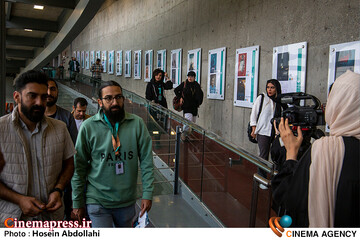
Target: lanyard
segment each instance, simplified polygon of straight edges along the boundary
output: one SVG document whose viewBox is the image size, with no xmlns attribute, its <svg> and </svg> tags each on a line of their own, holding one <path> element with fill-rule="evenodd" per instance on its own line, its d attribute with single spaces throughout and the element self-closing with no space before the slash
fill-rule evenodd
<svg viewBox="0 0 360 240">
<path fill-rule="evenodd" d="M 117 133 L 119 128 L 119 122 L 116 122 L 114 127 L 113 127 L 108 119 L 104 113 L 104 119 L 108 125 L 111 131 L 112 135 L 112 142 L 113 148 L 115 152 L 115 155 L 118 155 L 120 152 L 120 142 L 119 137 Z"/>
</svg>

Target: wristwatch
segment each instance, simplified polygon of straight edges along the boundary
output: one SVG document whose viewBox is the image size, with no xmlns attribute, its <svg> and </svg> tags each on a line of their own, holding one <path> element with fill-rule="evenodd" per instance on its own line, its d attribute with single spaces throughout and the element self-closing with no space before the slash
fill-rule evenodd
<svg viewBox="0 0 360 240">
<path fill-rule="evenodd" d="M 55 188 L 51 190 L 50 193 L 50 194 L 56 191 L 60 193 L 60 197 L 64 196 L 63 195 L 63 190 L 62 190 L 59 188 Z"/>
</svg>

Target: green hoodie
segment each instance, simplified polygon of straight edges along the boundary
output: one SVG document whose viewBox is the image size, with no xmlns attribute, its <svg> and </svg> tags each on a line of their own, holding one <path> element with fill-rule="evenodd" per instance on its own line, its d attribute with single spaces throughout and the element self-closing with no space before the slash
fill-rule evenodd
<svg viewBox="0 0 360 240">
<path fill-rule="evenodd" d="M 110 129 L 104 119 L 104 115 L 101 109 L 97 114 L 83 122 L 79 131 L 76 144 L 75 167 L 74 175 L 71 182 L 72 188 L 73 208 L 81 208 L 85 206 L 85 184 L 86 186 L 86 204 L 99 204 L 106 208 L 117 208 L 129 206 L 135 203 L 136 199 L 136 194 L 138 167 L 139 161 L 141 170 L 143 189 L 142 199 L 152 200 L 154 174 L 153 176 L 152 144 L 151 137 L 142 119 L 136 115 L 125 113 L 125 117 L 120 123 L 118 134 L 121 143 L 120 152 L 116 159 L 112 143 L 112 134 Z M 116 175 L 116 163 L 123 161 L 124 173 L 120 175 Z"/>
</svg>

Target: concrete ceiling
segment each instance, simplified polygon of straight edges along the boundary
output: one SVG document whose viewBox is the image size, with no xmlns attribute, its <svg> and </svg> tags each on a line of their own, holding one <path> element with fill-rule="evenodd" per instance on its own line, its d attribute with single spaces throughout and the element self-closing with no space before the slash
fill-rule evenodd
<svg viewBox="0 0 360 240">
<path fill-rule="evenodd" d="M 73 39 L 77 36 L 93 17 L 102 4 L 103 0 L 5 0 L 6 36 L 6 76 L 13 76 L 28 68 L 39 68 L 53 57 L 57 55 L 61 50 L 71 43 Z M 34 9 L 34 5 L 40 5 L 45 6 L 43 10 Z M 57 37 L 59 32 L 61 32 L 61 38 Z M 30 29 L 33 31 L 25 31 L 25 29 Z M 74 13 L 74 9 L 79 10 Z M 64 33 L 68 36 L 63 37 Z"/>
</svg>

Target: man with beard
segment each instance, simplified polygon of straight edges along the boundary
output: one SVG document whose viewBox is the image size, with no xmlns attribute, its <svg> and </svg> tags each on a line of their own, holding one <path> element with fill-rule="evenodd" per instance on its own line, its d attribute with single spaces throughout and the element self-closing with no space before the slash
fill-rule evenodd
<svg viewBox="0 0 360 240">
<path fill-rule="evenodd" d="M 6 163 L 0 175 L 0 227 L 13 225 L 12 219 L 27 221 L 31 220 L 46 221 L 63 219 L 64 211 L 61 200 L 64 188 L 72 177 L 74 169 L 73 157 L 75 150 L 69 134 L 63 122 L 44 116 L 47 94 L 47 76 L 41 72 L 32 70 L 21 74 L 14 84 L 15 90 L 13 97 L 17 104 L 12 113 L 0 118 L 0 151 Z"/>
<path fill-rule="evenodd" d="M 124 107 L 124 99 L 121 86 L 114 81 L 107 81 L 100 86 L 98 102 L 101 108 L 98 113 L 83 123 L 77 139 L 75 161 L 75 171 L 72 179 L 73 195 L 73 213 L 81 220 L 84 215 L 86 205 L 88 214 L 92 222 L 92 227 L 131 227 L 132 220 L 135 215 L 135 211 L 138 165 L 140 163 L 142 182 L 141 216 L 151 208 L 152 203 L 153 181 L 152 142 L 148 131 L 142 119 L 135 115 L 125 112 Z M 86 185 L 87 191 L 84 199 L 84 189 Z"/>
<path fill-rule="evenodd" d="M 49 79 L 47 83 L 48 83 L 48 93 L 46 106 L 45 115 L 49 117 L 50 117 L 63 121 L 66 125 L 71 137 L 74 144 L 75 145 L 78 132 L 74 118 L 71 113 L 67 110 L 64 109 L 57 105 L 56 104 L 56 103 L 58 99 L 58 93 L 59 93 L 57 84 L 53 79 Z"/>
</svg>

